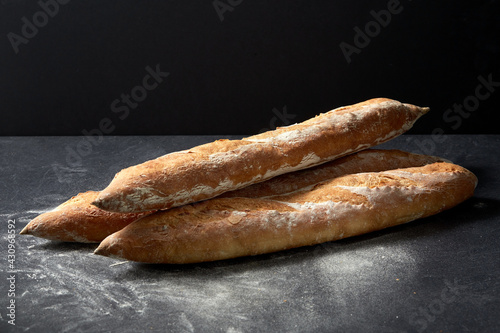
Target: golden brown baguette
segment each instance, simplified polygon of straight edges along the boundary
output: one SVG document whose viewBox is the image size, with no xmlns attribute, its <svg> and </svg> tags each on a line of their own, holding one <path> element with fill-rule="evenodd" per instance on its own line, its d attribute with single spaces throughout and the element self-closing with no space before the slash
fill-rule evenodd
<svg viewBox="0 0 500 333">
<path fill-rule="evenodd" d="M 105 211 L 98 208 L 90 204 L 97 196 L 99 192 L 87 191 L 71 198 L 51 211 L 41 214 L 27 224 L 26 226 L 20 233 L 53 240 L 69 242 L 98 243 L 109 235 L 121 229 L 135 220 L 152 212 L 122 214 Z"/>
<path fill-rule="evenodd" d="M 436 157 L 414 154 L 397 150 L 384 150 L 368 149 L 319 166 L 279 176 L 265 182 L 260 183 L 238 190 L 223 194 L 224 197 L 261 197 L 291 192 L 303 187 L 309 186 L 328 179 L 351 173 L 378 171 L 414 166 L 420 166 L 442 160 Z M 72 198 L 52 211 L 42 214 L 34 219 L 22 230 L 20 234 L 27 234 L 47 239 L 70 242 L 81 242 L 90 243 L 99 242 L 109 235 L 121 229 L 136 219 L 145 215 L 144 213 L 116 213 L 104 211 L 90 204 L 97 197 L 98 192 L 89 191 L 78 195 Z"/>
<path fill-rule="evenodd" d="M 110 185 L 103 190 L 93 204 L 104 210 L 120 212 L 136 212 L 171 208 L 189 203 L 212 198 L 225 192 L 245 187 L 249 185 L 267 180 L 278 175 L 317 165 L 376 145 L 389 140 L 407 131 L 420 116 L 426 113 L 428 109 L 383 98 L 378 98 L 361 103 L 336 109 L 301 123 L 267 132 L 239 140 L 220 140 L 186 150 L 165 155 L 156 159 L 125 169 L 116 174 Z"/>
<path fill-rule="evenodd" d="M 335 178 L 286 194 L 260 198 L 218 198 L 155 213 L 142 218 L 106 238 L 96 250 L 96 254 L 146 263 L 165 263 L 178 264 L 211 261 L 272 252 L 346 238 L 397 225 L 431 215 L 452 207 L 472 196 L 478 179 L 471 172 L 459 166 L 444 162 L 439 162 L 423 166 L 377 172 L 351 174 Z"/>
<path fill-rule="evenodd" d="M 349 174 L 368 172 L 377 172 L 395 169 L 424 166 L 424 165 L 439 162 L 450 162 L 440 157 L 411 153 L 405 151 L 392 149 L 367 149 L 338 159 L 321 165 L 275 177 L 267 181 L 255 184 L 238 190 L 227 192 L 218 197 L 246 197 L 250 198 L 265 197 L 282 194 L 290 193 L 314 184 Z"/>
</svg>

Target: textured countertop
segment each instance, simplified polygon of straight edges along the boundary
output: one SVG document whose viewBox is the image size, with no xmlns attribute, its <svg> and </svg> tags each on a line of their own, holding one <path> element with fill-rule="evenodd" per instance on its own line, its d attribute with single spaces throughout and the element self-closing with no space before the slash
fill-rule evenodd
<svg viewBox="0 0 500 333">
<path fill-rule="evenodd" d="M 0 258 L 0 332 L 101 332 L 119 330 L 125 332 L 338 332 L 500 332 L 500 135 L 449 135 L 436 137 L 405 135 L 379 146 L 441 156 L 469 169 L 479 177 L 479 183 L 474 197 L 455 208 L 437 215 L 381 231 L 335 242 L 270 254 L 195 265 L 150 265 L 119 261 L 91 254 L 96 245 L 60 243 L 17 234 L 32 218 L 56 206 L 79 192 L 103 189 L 120 169 L 171 152 L 222 138 L 211 136 L 54 137 L 0 137 Z M 8 323 L 13 317 L 15 313 L 15 326 Z M 13 237 L 8 228 L 16 229 Z"/>
</svg>

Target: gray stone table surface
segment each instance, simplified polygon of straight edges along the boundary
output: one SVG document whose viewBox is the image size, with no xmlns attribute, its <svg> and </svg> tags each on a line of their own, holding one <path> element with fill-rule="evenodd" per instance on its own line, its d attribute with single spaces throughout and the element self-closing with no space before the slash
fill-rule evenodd
<svg viewBox="0 0 500 333">
<path fill-rule="evenodd" d="M 434 216 L 377 232 L 348 239 L 276 253 L 209 263 L 188 265 L 151 265 L 120 261 L 91 254 L 96 245 L 54 242 L 16 234 L 35 216 L 51 209 L 79 192 L 103 189 L 120 169 L 174 151 L 188 148 L 220 138 L 239 138 L 239 136 L 220 136 L 40 137 L 0 137 L 0 332 L 239 332 L 500 332 L 500 135 L 460 135 L 430 136 L 404 135 L 380 146 L 442 156 L 473 171 L 480 179 L 474 197 L 452 209 Z"/>
</svg>

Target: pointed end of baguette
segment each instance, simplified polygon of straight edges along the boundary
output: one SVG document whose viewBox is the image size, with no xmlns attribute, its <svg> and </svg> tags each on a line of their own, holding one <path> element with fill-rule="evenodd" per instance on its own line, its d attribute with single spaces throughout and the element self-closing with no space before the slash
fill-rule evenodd
<svg viewBox="0 0 500 333">
<path fill-rule="evenodd" d="M 28 225 L 27 225 L 21 230 L 19 234 L 22 235 L 27 235 L 31 234 L 30 231 L 31 231 L 29 222 Z"/>
<path fill-rule="evenodd" d="M 116 200 L 115 200 L 108 195 L 103 195 L 101 194 L 91 202 L 91 205 L 103 210 L 113 212 L 118 212 L 123 213 L 129 211 L 123 211 L 123 209 L 120 209 L 119 205 L 114 204 Z"/>
<path fill-rule="evenodd" d="M 141 212 L 138 206 L 135 202 L 131 201 L 129 197 L 131 192 L 129 189 L 127 193 L 124 188 L 118 189 L 119 190 L 113 189 L 109 190 L 105 189 L 91 202 L 91 205 L 98 207 L 100 209 L 111 212 L 122 213 L 134 213 Z M 147 211 L 146 209 L 141 211 Z"/>
<path fill-rule="evenodd" d="M 91 206 L 92 205 L 98 208 L 103 209 L 104 209 L 103 206 L 102 201 L 100 200 L 95 200 L 91 202 Z"/>
<path fill-rule="evenodd" d="M 113 249 L 113 243 L 114 245 L 113 239 L 114 239 L 113 235 L 111 235 L 102 240 L 98 247 L 94 250 L 94 254 L 97 255 L 109 257 L 113 257 L 114 252 Z"/>
<path fill-rule="evenodd" d="M 124 260 L 122 259 L 128 260 L 119 254 L 121 253 L 114 253 L 117 251 L 113 251 L 113 246 L 109 244 L 105 239 L 94 251 L 93 254 L 103 256 L 115 259 Z"/>
<path fill-rule="evenodd" d="M 428 107 L 420 107 L 421 113 L 422 115 L 428 113 L 430 110 L 430 108 Z"/>
<path fill-rule="evenodd" d="M 96 255 L 107 256 L 107 252 L 101 245 L 96 249 L 95 249 L 93 253 Z"/>
<path fill-rule="evenodd" d="M 103 194 L 101 191 L 90 203 L 92 205 L 105 210 L 106 202 L 105 198 L 107 194 Z"/>
<path fill-rule="evenodd" d="M 417 116 L 417 118 L 429 112 L 431 108 L 427 107 L 421 107 L 411 104 L 403 103 L 404 106 L 412 113 Z"/>
</svg>

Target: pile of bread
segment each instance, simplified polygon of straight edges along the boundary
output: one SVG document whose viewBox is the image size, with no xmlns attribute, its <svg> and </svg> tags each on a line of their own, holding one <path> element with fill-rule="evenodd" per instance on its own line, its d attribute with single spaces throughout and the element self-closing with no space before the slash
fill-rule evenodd
<svg viewBox="0 0 500 333">
<path fill-rule="evenodd" d="M 120 171 L 102 192 L 91 191 L 79 194 L 56 208 L 33 219 L 21 233 L 58 241 L 100 243 L 94 253 L 101 255 L 140 262 L 157 263 L 192 263 L 255 255 L 326 242 L 374 231 L 426 217 L 457 205 L 472 196 L 477 183 L 475 175 L 462 167 L 438 157 L 422 155 L 396 150 L 368 149 L 406 132 L 428 109 L 383 98 L 377 98 L 324 113 L 307 121 L 238 140 L 220 140 L 163 156 Z"/>
</svg>

